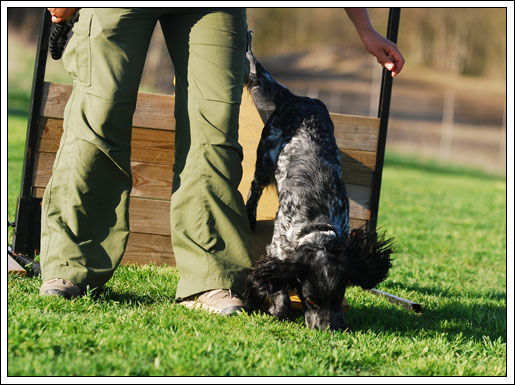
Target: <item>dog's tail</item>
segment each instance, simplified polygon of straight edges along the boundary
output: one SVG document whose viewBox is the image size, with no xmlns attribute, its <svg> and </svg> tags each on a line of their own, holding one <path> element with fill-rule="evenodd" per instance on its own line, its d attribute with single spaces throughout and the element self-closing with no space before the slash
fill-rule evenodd
<svg viewBox="0 0 515 385">
<path fill-rule="evenodd" d="M 276 81 L 255 57 L 252 51 L 252 31 L 248 31 L 248 45 L 246 55 L 249 62 L 249 75 L 245 83 L 246 86 L 252 97 L 254 102 L 264 121 L 265 121 L 263 114 L 268 118 L 278 105 L 290 96 L 291 96 L 291 92 L 285 87 Z"/>
</svg>

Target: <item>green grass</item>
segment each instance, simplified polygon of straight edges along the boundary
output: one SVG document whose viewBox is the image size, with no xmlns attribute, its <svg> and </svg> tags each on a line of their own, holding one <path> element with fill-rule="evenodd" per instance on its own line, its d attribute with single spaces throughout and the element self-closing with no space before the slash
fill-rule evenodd
<svg viewBox="0 0 515 385">
<path fill-rule="evenodd" d="M 14 222 L 16 215 L 16 211 L 17 199 L 20 193 L 22 176 L 23 160 L 25 147 L 27 124 L 27 118 L 21 114 L 10 114 L 8 116 L 8 133 L 7 137 L 8 141 L 8 152 L 7 156 L 8 160 L 8 176 L 7 180 L 8 186 L 8 210 L 7 214 L 9 222 Z M 9 227 L 8 234 L 8 239 L 10 240 L 12 236 L 12 229 Z"/>
<path fill-rule="evenodd" d="M 349 288 L 347 296 L 351 308 L 346 318 L 353 331 L 348 333 L 305 330 L 301 317 L 295 322 L 280 322 L 266 315 L 242 315 L 224 318 L 182 308 L 174 303 L 178 274 L 174 268 L 150 266 L 143 267 L 121 266 L 99 296 L 88 295 L 72 301 L 37 296 L 41 278 L 8 277 L 8 376 L 164 375 L 209 376 L 329 376 L 333 375 L 372 376 L 506 376 L 506 184 L 503 178 L 465 169 L 448 167 L 389 154 L 385 165 L 381 195 L 379 225 L 397 239 L 398 248 L 389 278 L 378 288 L 423 304 L 423 314 L 410 313 L 358 288 Z M 22 95 L 19 107 L 10 110 L 8 121 L 8 212 L 9 220 L 14 220 L 16 201 L 20 186 L 26 126 L 24 107 Z"/>
<path fill-rule="evenodd" d="M 296 323 L 280 322 L 264 315 L 242 315 L 230 318 L 223 318 L 185 309 L 172 303 L 178 275 L 173 268 L 143 267 L 125 267 L 118 269 L 107 289 L 96 298 L 87 296 L 71 301 L 43 298 L 37 295 L 39 280 L 9 277 L 9 375 L 65 376 L 70 375 L 208 375 L 212 376 L 239 375 L 302 375 L 311 376 L 344 375 L 501 375 L 505 372 L 504 359 L 506 344 L 500 326 L 493 320 L 482 320 L 487 331 L 450 331 L 441 318 L 442 310 L 434 308 L 418 316 L 393 308 L 382 300 L 355 289 L 348 294 L 353 307 L 347 316 L 354 329 L 351 333 L 332 333 L 305 329 L 300 318 Z M 445 310 L 446 315 L 454 315 L 450 322 L 465 324 L 473 316 L 470 311 L 458 316 Z M 488 317 L 503 316 L 496 312 Z"/>
</svg>

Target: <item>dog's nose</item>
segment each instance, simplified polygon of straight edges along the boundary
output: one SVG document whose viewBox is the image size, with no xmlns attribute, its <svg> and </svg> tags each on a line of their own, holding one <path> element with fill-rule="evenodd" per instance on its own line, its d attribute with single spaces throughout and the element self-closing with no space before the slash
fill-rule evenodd
<svg viewBox="0 0 515 385">
<path fill-rule="evenodd" d="M 319 314 L 321 313 L 307 313 L 305 319 L 306 327 L 314 329 L 327 330 L 333 331 L 345 329 L 345 323 L 344 316 L 343 312 L 338 312 L 330 314 L 326 313 Z"/>
</svg>

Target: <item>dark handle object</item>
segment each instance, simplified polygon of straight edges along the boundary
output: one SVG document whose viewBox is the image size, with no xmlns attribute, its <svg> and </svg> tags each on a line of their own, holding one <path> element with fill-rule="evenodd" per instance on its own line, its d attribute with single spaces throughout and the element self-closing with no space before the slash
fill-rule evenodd
<svg viewBox="0 0 515 385">
<path fill-rule="evenodd" d="M 27 276 L 41 275 L 41 267 L 39 262 L 34 261 L 34 259 L 28 256 L 21 254 L 17 254 L 12 251 L 10 246 L 8 246 L 8 255 L 21 265 L 27 272 Z"/>
<path fill-rule="evenodd" d="M 380 126 L 376 156 L 376 160 L 372 193 L 369 226 L 370 229 L 375 230 L 377 225 L 381 185 L 382 179 L 382 172 L 384 163 L 385 149 L 387 134 L 393 80 L 390 72 L 384 68 L 383 69 L 380 96 L 378 116 L 380 119 Z M 388 21 L 387 34 L 387 38 L 392 42 L 397 43 L 398 32 L 401 8 L 390 8 Z"/>
<path fill-rule="evenodd" d="M 385 297 L 391 302 L 398 305 L 402 306 L 409 311 L 412 311 L 416 313 L 420 313 L 422 310 L 422 305 L 404 298 L 396 296 L 392 294 L 382 291 L 375 289 L 371 289 L 370 291 L 374 294 Z"/>
<path fill-rule="evenodd" d="M 49 48 L 51 56 L 54 60 L 58 60 L 61 58 L 67 41 L 68 35 L 72 27 L 71 24 L 65 21 L 55 25 L 49 39 Z"/>
</svg>

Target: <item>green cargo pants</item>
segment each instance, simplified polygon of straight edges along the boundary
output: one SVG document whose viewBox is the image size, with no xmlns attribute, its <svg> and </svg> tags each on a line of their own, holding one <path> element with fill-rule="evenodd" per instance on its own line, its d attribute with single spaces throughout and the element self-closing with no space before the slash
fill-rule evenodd
<svg viewBox="0 0 515 385">
<path fill-rule="evenodd" d="M 171 226 L 172 244 L 180 277 L 176 297 L 182 298 L 207 290 L 226 288 L 241 294 L 243 283 L 252 262 L 250 247 L 250 231 L 242 198 L 237 188 L 242 176 L 242 149 L 238 142 L 238 122 L 241 97 L 246 71 L 246 13 L 240 9 L 145 8 L 137 9 L 82 8 L 63 58 L 65 66 L 74 79 L 74 89 L 65 111 L 63 134 L 50 181 L 44 195 L 42 213 L 41 258 L 43 280 L 64 278 L 82 287 L 99 288 L 109 280 L 122 259 L 129 233 L 129 198 L 132 185 L 130 163 L 132 117 L 135 110 L 137 94 L 149 43 L 156 24 L 159 19 L 174 66 L 176 78 L 176 147 L 171 207 Z"/>
</svg>

